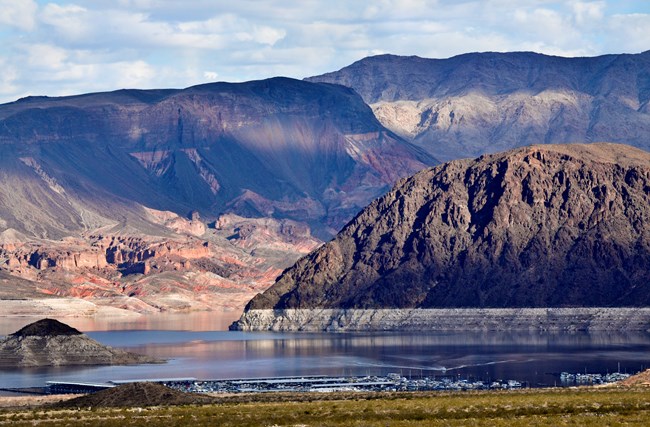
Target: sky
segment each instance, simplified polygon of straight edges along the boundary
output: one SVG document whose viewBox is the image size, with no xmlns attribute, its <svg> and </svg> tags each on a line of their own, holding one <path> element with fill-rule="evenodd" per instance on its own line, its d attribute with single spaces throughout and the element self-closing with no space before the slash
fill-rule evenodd
<svg viewBox="0 0 650 427">
<path fill-rule="evenodd" d="M 386 53 L 434 58 L 445 58 L 468 52 L 500 51 L 529 51 L 562 56 L 593 56 L 612 53 L 639 53 L 650 49 L 650 0 L 555 1 L 551 0 L 253 0 L 0 0 L 0 104 L 29 95 L 57 96 L 129 88 L 181 88 L 213 81 L 237 82 L 279 76 L 302 78 L 337 70 L 367 56 Z"/>
</svg>

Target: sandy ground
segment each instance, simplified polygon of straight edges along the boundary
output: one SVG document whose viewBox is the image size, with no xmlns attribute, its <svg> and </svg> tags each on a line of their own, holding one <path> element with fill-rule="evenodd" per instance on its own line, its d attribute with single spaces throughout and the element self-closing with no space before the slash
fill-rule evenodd
<svg viewBox="0 0 650 427">
<path fill-rule="evenodd" d="M 99 306 L 92 302 L 75 298 L 45 298 L 41 299 L 36 298 L 32 299 L 17 300 L 0 299 L 0 312 L 3 317 L 30 316 L 34 317 L 61 316 L 87 317 L 90 316 L 139 316 L 139 314 L 134 312 L 113 307 L 105 306 Z"/>
<path fill-rule="evenodd" d="M 69 400 L 76 397 L 81 396 L 78 394 L 66 394 L 62 395 L 45 395 L 23 396 L 0 396 L 0 408 L 26 408 L 37 407 L 65 400 Z"/>
</svg>

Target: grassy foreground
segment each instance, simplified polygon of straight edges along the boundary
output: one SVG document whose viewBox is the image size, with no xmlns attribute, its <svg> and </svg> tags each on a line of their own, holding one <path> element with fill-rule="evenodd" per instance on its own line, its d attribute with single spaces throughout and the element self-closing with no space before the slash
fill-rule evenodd
<svg viewBox="0 0 650 427">
<path fill-rule="evenodd" d="M 0 410 L 0 425 L 23 426 L 41 425 L 94 426 L 138 426 L 153 425 L 176 426 L 409 426 L 417 425 L 438 426 L 609 426 L 650 425 L 650 389 L 582 389 L 574 390 L 551 389 L 547 390 L 525 390 L 513 392 L 500 392 L 361 394 L 333 395 L 295 396 L 298 400 L 291 400 L 289 395 L 276 394 L 277 398 L 266 395 L 259 401 L 251 400 L 251 396 L 243 399 L 231 398 L 221 403 L 202 406 L 188 406 L 114 409 L 87 408 L 70 410 L 37 408 L 29 410 Z"/>
</svg>

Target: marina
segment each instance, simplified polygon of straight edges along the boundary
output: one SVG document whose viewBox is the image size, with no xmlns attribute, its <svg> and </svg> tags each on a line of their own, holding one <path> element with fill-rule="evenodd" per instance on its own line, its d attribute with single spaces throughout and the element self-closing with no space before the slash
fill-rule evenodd
<svg viewBox="0 0 650 427">
<path fill-rule="evenodd" d="M 115 387 L 124 384 L 138 382 L 147 382 L 158 383 L 183 392 L 202 393 L 253 393 L 276 392 L 319 392 L 352 391 L 380 392 L 385 391 L 451 391 L 474 390 L 499 390 L 516 389 L 532 385 L 515 380 L 503 380 L 487 381 L 480 379 L 451 376 L 408 378 L 396 373 L 390 373 L 385 376 L 357 376 L 337 377 L 321 375 L 313 376 L 236 379 L 207 379 L 185 378 L 116 380 L 104 382 L 47 381 L 46 387 L 25 389 L 3 389 L 7 391 L 25 394 L 70 394 L 91 393 Z M 603 374 L 563 372 L 559 374 L 561 386 L 609 384 L 626 379 L 631 374 L 619 373 Z"/>
</svg>

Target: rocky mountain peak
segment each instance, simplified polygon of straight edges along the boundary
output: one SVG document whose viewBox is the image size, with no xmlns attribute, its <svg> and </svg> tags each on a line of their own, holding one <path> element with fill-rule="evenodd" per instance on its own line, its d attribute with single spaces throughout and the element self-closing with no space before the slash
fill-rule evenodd
<svg viewBox="0 0 650 427">
<path fill-rule="evenodd" d="M 57 320 L 53 319 L 45 318 L 27 325 L 11 335 L 14 337 L 28 337 L 32 336 L 41 337 L 65 336 L 78 335 L 82 335 L 82 333 L 76 329 L 69 326 Z"/>
<path fill-rule="evenodd" d="M 247 309 L 381 308 L 520 307 L 596 307 L 641 306 L 649 304 L 650 262 L 650 154 L 632 147 L 616 144 L 571 144 L 525 147 L 503 153 L 450 162 L 421 172 L 397 184 L 389 193 L 370 204 L 331 241 L 299 261 L 284 273 L 271 288 L 251 301 Z"/>
</svg>

